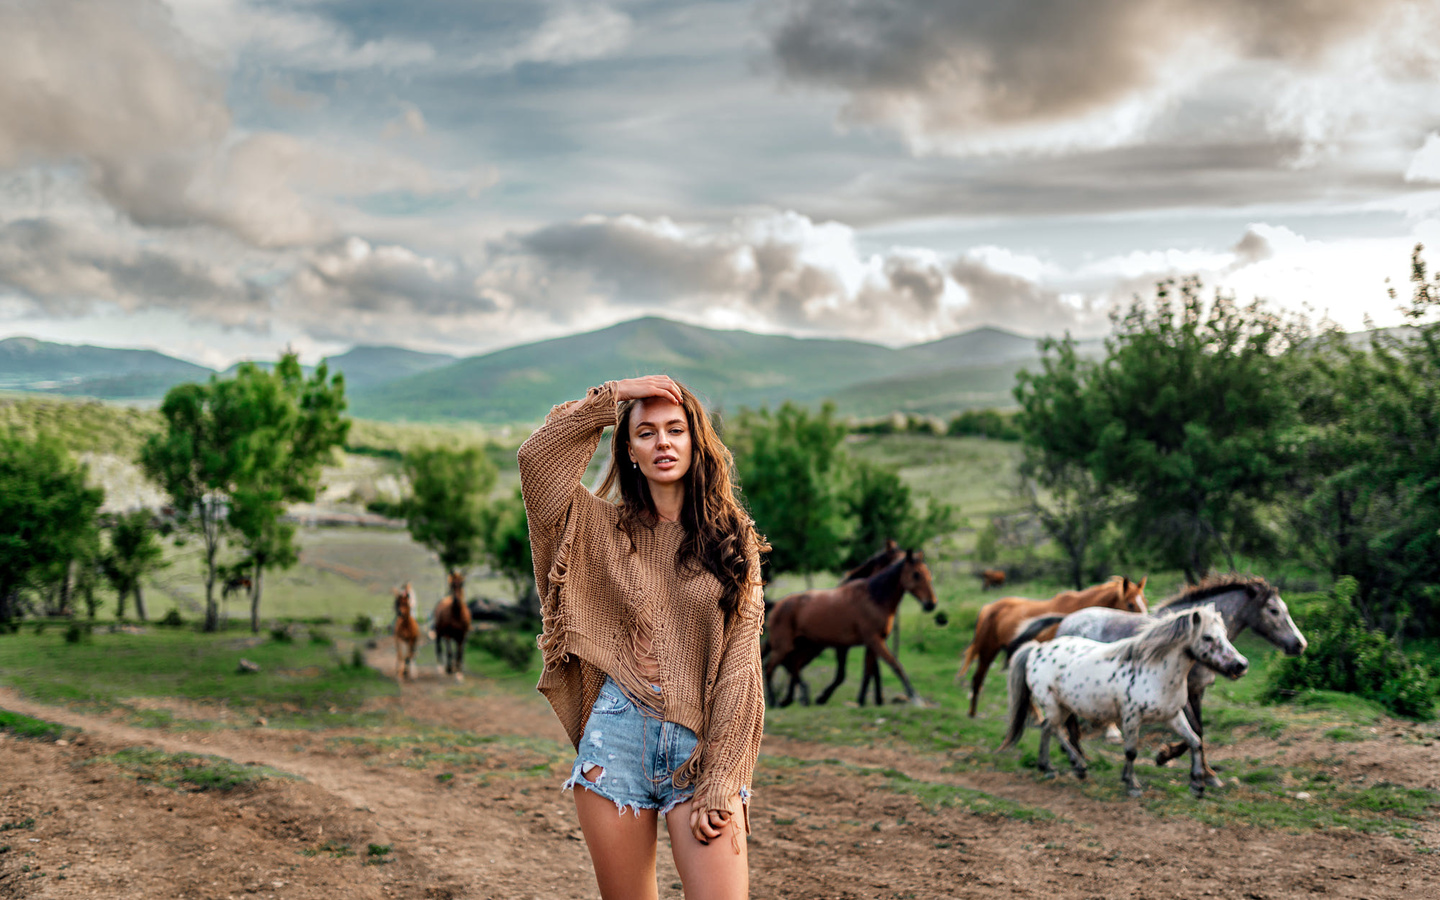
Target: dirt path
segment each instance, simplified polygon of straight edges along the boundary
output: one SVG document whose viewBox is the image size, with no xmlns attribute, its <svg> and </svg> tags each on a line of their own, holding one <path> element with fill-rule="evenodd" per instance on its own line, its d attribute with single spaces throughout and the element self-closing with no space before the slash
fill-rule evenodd
<svg viewBox="0 0 1440 900">
<path fill-rule="evenodd" d="M 458 697 L 429 669 L 394 702 L 412 721 L 496 738 L 474 752 L 481 777 L 445 778 L 434 766 L 408 766 L 417 735 L 389 730 L 286 731 L 262 726 L 186 732 L 134 728 L 109 719 L 40 705 L 0 690 L 0 707 L 85 729 L 73 743 L 49 744 L 0 737 L 0 829 L 0 897 L 291 898 L 587 898 L 597 896 L 569 798 L 561 794 L 563 735 L 541 699 L 494 692 Z M 1192 819 L 1160 819 L 1136 804 L 1094 801 L 1071 789 L 997 772 L 947 773 L 945 758 L 888 749 L 818 745 L 767 737 L 752 818 L 752 875 L 755 897 L 817 898 L 1208 897 L 1440 897 L 1440 853 L 1440 834 L 1428 825 L 1415 841 L 1341 831 L 1301 835 L 1251 828 L 1216 830 Z M 305 781 L 268 780 L 227 794 L 183 793 L 133 780 L 94 760 L 128 746 L 215 755 L 293 773 Z M 942 806 L 927 812 L 919 797 L 888 788 L 885 769 L 925 782 L 971 788 L 1051 812 L 1060 818 L 1027 820 Z M 1381 734 L 1335 768 L 1343 774 L 1409 771 L 1411 785 L 1440 782 L 1435 748 Z M 661 897 L 679 897 L 678 883 L 662 836 Z M 366 865 L 368 845 L 389 845 L 388 864 Z M 371 657 L 382 670 L 394 662 L 382 646 Z"/>
</svg>

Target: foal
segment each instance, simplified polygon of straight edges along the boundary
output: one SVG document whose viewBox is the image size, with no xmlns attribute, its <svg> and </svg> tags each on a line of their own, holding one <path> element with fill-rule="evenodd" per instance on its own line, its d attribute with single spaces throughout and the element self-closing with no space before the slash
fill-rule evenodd
<svg viewBox="0 0 1440 900">
<path fill-rule="evenodd" d="M 397 662 L 396 676 L 398 681 L 414 677 L 414 661 L 421 632 L 419 624 L 414 615 L 415 605 L 415 597 L 411 583 L 407 582 L 402 588 L 394 589 L 395 622 L 394 627 L 394 635 L 396 644 Z"/>
<path fill-rule="evenodd" d="M 1157 621 L 1132 638 L 1109 644 L 1078 637 L 1059 637 L 1049 643 L 1024 645 L 1013 658 L 1009 678 L 1009 726 L 1002 750 L 1014 745 L 1021 737 L 1033 702 L 1043 714 L 1038 763 L 1041 772 L 1052 777 L 1049 752 L 1051 734 L 1057 735 L 1079 778 L 1085 778 L 1087 767 L 1073 728 L 1069 739 L 1056 728 L 1078 716 L 1095 721 L 1119 721 L 1124 739 L 1126 762 L 1121 778 L 1133 798 L 1143 793 L 1133 774 L 1141 724 L 1165 721 L 1186 741 L 1191 753 L 1190 789 L 1196 797 L 1203 796 L 1205 782 L 1200 739 L 1185 716 L 1188 674 L 1198 662 L 1231 677 L 1240 677 L 1249 666 L 1227 638 L 1224 618 L 1210 605 Z"/>
</svg>

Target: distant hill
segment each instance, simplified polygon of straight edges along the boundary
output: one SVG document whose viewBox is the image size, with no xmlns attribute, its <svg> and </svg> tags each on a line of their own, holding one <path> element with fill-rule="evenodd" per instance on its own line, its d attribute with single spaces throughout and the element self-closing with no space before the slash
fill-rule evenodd
<svg viewBox="0 0 1440 900">
<path fill-rule="evenodd" d="M 787 400 L 810 404 L 832 399 L 844 414 L 878 415 L 899 409 L 941 414 L 979 406 L 1010 405 L 1015 371 L 1038 358 L 1037 340 L 994 328 L 983 328 L 924 344 L 897 349 L 855 341 L 798 338 L 706 329 L 650 316 L 591 332 L 500 350 L 386 384 L 353 391 L 351 409 L 355 415 L 368 418 L 417 421 L 457 419 L 496 423 L 539 420 L 554 403 L 579 396 L 589 387 L 608 379 L 662 371 L 682 380 L 712 403 L 725 408 L 775 406 Z"/>
<path fill-rule="evenodd" d="M 352 392 L 455 363 L 458 358 L 452 355 L 420 352 L 394 346 L 358 345 L 346 353 L 325 359 L 332 372 L 344 372 L 347 391 Z"/>
<path fill-rule="evenodd" d="M 0 340 L 0 388 L 91 396 L 104 399 L 135 399 L 161 396 L 173 384 L 205 378 L 212 374 L 210 369 L 151 350 L 120 349 L 55 343 L 23 337 Z"/>
</svg>

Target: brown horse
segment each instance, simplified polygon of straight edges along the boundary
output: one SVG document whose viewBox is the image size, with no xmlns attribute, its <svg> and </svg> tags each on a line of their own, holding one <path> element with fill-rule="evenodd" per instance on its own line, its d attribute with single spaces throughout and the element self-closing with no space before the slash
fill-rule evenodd
<svg viewBox="0 0 1440 900">
<path fill-rule="evenodd" d="M 448 577 L 450 594 L 440 601 L 435 608 L 432 636 L 436 642 L 437 667 L 442 666 L 444 674 L 453 674 L 457 681 L 462 681 L 463 658 L 466 639 L 471 626 L 471 615 L 464 599 L 464 573 L 455 570 Z"/>
<path fill-rule="evenodd" d="M 984 591 L 994 587 L 999 587 L 1004 585 L 1006 581 L 1006 575 L 1004 571 L 999 569 L 985 569 L 979 574 L 982 581 L 981 589 Z"/>
<path fill-rule="evenodd" d="M 1006 647 L 1023 624 L 1031 618 L 1052 613 L 1068 613 L 1082 608 L 1100 606 L 1142 613 L 1147 611 L 1143 591 L 1146 579 L 1137 584 L 1117 575 L 1109 581 L 1080 591 L 1064 591 L 1047 602 L 1015 597 L 1004 597 L 985 605 L 980 611 L 974 638 L 966 651 L 963 664 L 955 678 L 958 683 L 973 662 L 977 664 L 970 695 L 969 716 L 975 717 L 979 695 L 989 668 L 997 654 Z"/>
<path fill-rule="evenodd" d="M 421 632 L 420 626 L 414 615 L 415 601 L 412 585 L 408 581 L 403 587 L 394 589 L 394 604 L 395 612 L 394 635 L 396 644 L 397 662 L 396 676 L 398 681 L 414 677 L 414 661 Z"/>
<path fill-rule="evenodd" d="M 864 646 L 867 650 L 867 667 L 859 697 L 862 706 L 871 680 L 875 683 L 875 703 L 881 703 L 878 663 L 873 658 L 883 659 L 899 676 L 911 702 L 917 696 L 902 666 L 884 643 L 893 626 L 897 606 L 906 592 L 914 594 L 928 613 L 936 607 L 930 572 L 921 551 L 907 550 L 902 556 L 869 577 L 846 582 L 834 589 L 807 591 L 787 596 L 777 603 L 769 617 L 769 652 L 765 667 L 767 701 L 776 705 L 772 681 L 775 668 L 783 666 L 792 677 L 782 707 L 792 702 L 797 685 L 802 691 L 802 703 L 809 704 L 809 689 L 799 672 L 828 646 L 839 650 L 836 678 L 817 701 L 823 704 L 843 679 L 846 654 L 851 646 Z"/>
</svg>

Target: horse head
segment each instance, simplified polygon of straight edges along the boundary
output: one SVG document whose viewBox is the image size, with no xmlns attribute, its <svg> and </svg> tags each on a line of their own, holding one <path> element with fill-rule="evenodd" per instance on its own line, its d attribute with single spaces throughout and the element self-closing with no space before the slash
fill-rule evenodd
<svg viewBox="0 0 1440 900">
<path fill-rule="evenodd" d="M 1248 669 L 1248 660 L 1238 652 L 1228 638 L 1224 618 L 1213 606 L 1208 605 L 1194 609 L 1184 616 L 1189 620 L 1190 631 L 1189 650 L 1198 661 L 1233 679 L 1241 677 Z"/>
<path fill-rule="evenodd" d="M 919 600 L 925 613 L 935 610 L 936 604 L 930 571 L 924 560 L 923 551 L 910 549 L 905 552 L 904 564 L 900 577 L 903 588 Z"/>
<path fill-rule="evenodd" d="M 1247 605 L 1245 622 L 1263 638 L 1280 648 L 1288 656 L 1298 656 L 1306 650 L 1308 642 L 1293 621 L 1278 590 L 1268 585 L 1255 585 L 1252 603 Z"/>
<path fill-rule="evenodd" d="M 463 594 L 464 590 L 465 576 L 463 572 L 457 570 L 451 572 L 448 577 L 449 595 L 463 601 Z"/>
<path fill-rule="evenodd" d="M 402 619 L 413 614 L 414 603 L 411 585 L 407 582 L 403 587 L 393 589 L 395 611 L 397 616 Z"/>
<path fill-rule="evenodd" d="M 1148 608 L 1144 593 L 1144 588 L 1148 578 L 1148 574 L 1138 583 L 1131 582 L 1128 578 L 1122 577 L 1116 588 L 1114 608 L 1129 612 L 1143 614 L 1148 613 Z"/>
</svg>

